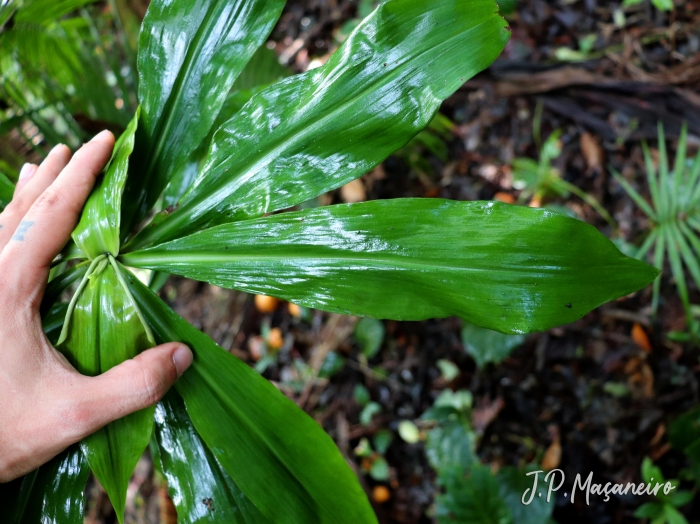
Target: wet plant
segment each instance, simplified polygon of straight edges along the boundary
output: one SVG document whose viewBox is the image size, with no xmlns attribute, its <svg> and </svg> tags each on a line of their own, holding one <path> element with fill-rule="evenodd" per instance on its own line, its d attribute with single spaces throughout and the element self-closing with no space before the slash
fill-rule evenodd
<svg viewBox="0 0 700 524">
<path fill-rule="evenodd" d="M 691 324 L 695 322 L 692 317 L 688 286 L 685 270 L 689 272 L 696 287 L 700 288 L 700 265 L 697 260 L 700 255 L 700 172 L 700 151 L 692 162 L 687 159 L 687 125 L 683 126 L 679 139 L 673 169 L 670 168 L 663 125 L 658 123 L 658 167 L 655 163 L 647 142 L 642 143 L 645 162 L 648 187 L 651 199 L 650 203 L 618 173 L 613 171 L 614 176 L 646 216 L 650 224 L 649 233 L 636 254 L 637 258 L 644 259 L 649 253 L 653 253 L 653 265 L 662 270 L 665 260 L 669 261 L 672 275 Z M 661 282 L 658 278 L 654 283 L 652 305 L 654 311 L 658 309 Z"/>
<path fill-rule="evenodd" d="M 265 379 L 174 313 L 160 297 L 135 277 L 133 269 L 175 274 L 228 288 L 277 297 L 305 307 L 383 319 L 412 320 L 459 315 L 473 324 L 512 334 L 531 332 L 576 320 L 598 305 L 644 287 L 657 276 L 658 270 L 624 255 L 591 225 L 551 211 L 489 202 L 460 202 L 438 199 L 399 199 L 295 210 L 296 206 L 364 175 L 431 123 L 443 100 L 498 57 L 509 37 L 493 0 L 389 0 L 359 24 L 324 66 L 259 89 L 233 92 L 235 83 L 280 16 L 284 0 L 152 0 L 142 26 L 137 60 L 139 107 L 117 143 L 111 160 L 86 204 L 72 240 L 57 261 L 44 300 L 45 324 L 51 338 L 78 370 L 87 375 L 101 374 L 156 343 L 184 341 L 195 353 L 192 366 L 158 405 L 114 422 L 23 479 L 0 489 L 0 501 L 11 522 L 83 522 L 83 488 L 91 470 L 106 490 L 122 522 L 130 474 L 149 441 L 167 482 L 181 522 L 370 523 L 377 520 L 355 475 L 323 429 Z"/>
</svg>

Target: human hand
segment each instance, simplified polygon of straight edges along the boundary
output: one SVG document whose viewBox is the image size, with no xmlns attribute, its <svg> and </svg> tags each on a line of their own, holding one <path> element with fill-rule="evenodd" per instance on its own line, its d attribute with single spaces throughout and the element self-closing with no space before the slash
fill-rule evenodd
<svg viewBox="0 0 700 524">
<path fill-rule="evenodd" d="M 190 365 L 193 357 L 189 348 L 178 343 L 170 343 L 151 349 L 97 377 L 87 377 L 79 374 L 49 342 L 44 334 L 39 311 L 52 261 L 68 241 L 97 176 L 110 158 L 115 138 L 105 130 L 84 146 L 72 157 L 67 146 L 57 145 L 39 167 L 27 164 L 23 167 L 13 200 L 0 215 L 0 482 L 8 482 L 35 469 L 75 443 L 109 423 L 157 402 Z"/>
</svg>

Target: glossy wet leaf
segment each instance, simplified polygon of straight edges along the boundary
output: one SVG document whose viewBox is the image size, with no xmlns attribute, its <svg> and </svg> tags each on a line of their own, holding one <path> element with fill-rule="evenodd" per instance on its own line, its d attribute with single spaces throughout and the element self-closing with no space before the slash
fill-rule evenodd
<svg viewBox="0 0 700 524">
<path fill-rule="evenodd" d="M 142 126 L 137 154 L 139 167 L 130 178 L 125 203 L 125 225 L 127 231 L 147 213 L 165 188 L 172 174 L 182 166 L 209 132 L 234 82 L 254 52 L 266 39 L 278 18 L 284 5 L 284 0 L 155 0 L 150 3 L 140 34 L 138 62 L 139 76 L 139 100 L 142 106 Z"/>
<path fill-rule="evenodd" d="M 104 174 L 97 182 L 85 206 L 79 223 L 72 235 L 75 242 L 90 259 L 106 253 L 116 256 L 119 252 L 120 242 L 121 202 L 129 167 L 129 157 L 133 151 L 140 110 L 136 114 L 125 131 L 116 142 L 111 159 L 105 168 Z"/>
<path fill-rule="evenodd" d="M 511 334 L 542 330 L 577 320 L 598 305 L 643 288 L 657 276 L 659 270 L 624 255 L 590 224 L 545 210 L 487 202 L 461 202 L 433 199 L 398 199 L 325 207 L 223 225 L 143 251 L 123 256 L 128 265 L 167 271 L 220 286 L 283 298 L 296 304 L 329 311 L 397 320 L 415 320 L 456 315 L 478 325 Z"/>
<path fill-rule="evenodd" d="M 22 478 L 7 484 L 0 484 L 0 508 L 3 524 L 83 524 L 84 498 L 85 485 L 90 471 L 86 461 L 78 446 L 73 446 L 36 470 Z"/>
<path fill-rule="evenodd" d="M 466 322 L 461 333 L 462 342 L 468 354 L 472 356 L 476 362 L 480 369 L 489 363 L 499 363 L 505 359 L 512 351 L 523 343 L 526 338 L 522 335 L 508 335 L 474 325 Z"/>
<path fill-rule="evenodd" d="M 94 274 L 78 298 L 71 320 L 67 328 L 67 339 L 59 348 L 79 372 L 85 375 L 94 376 L 105 372 L 142 351 L 152 346 L 131 299 L 121 286 L 113 267 L 109 264 L 98 274 Z M 127 486 L 134 468 L 151 438 L 154 408 L 151 407 L 111 423 L 81 442 L 81 448 L 88 460 L 91 468 L 109 496 L 119 519 L 123 522 Z"/>
<path fill-rule="evenodd" d="M 195 356 L 193 365 L 176 384 L 177 391 L 184 399 L 188 413 L 198 433 L 236 484 L 264 515 L 275 523 L 326 523 L 341 524 L 372 523 L 376 520 L 365 494 L 332 440 L 315 421 L 305 414 L 271 384 L 244 363 L 220 348 L 205 335 L 180 318 L 153 293 L 131 276 L 129 282 L 135 296 L 152 328 L 158 342 L 179 341 L 187 343 L 193 350 Z"/>
<path fill-rule="evenodd" d="M 167 478 L 169 491 L 177 510 L 179 521 L 184 523 L 211 522 L 225 524 L 261 524 L 270 523 L 244 495 L 217 461 L 214 455 L 198 434 L 188 416 L 183 401 L 176 392 L 170 392 L 157 406 L 155 415 L 156 431 L 160 461 L 164 474 Z"/>
<path fill-rule="evenodd" d="M 296 205 L 345 184 L 369 171 L 430 123 L 441 103 L 471 77 L 488 66 L 500 53 L 508 39 L 505 23 L 492 0 L 440 0 L 432 2 L 421 0 L 393 0 L 382 5 L 359 26 L 324 66 L 280 82 L 258 94 L 232 119 L 224 124 L 216 134 L 205 165 L 178 208 L 164 220 L 142 232 L 132 245 L 132 250 L 181 236 L 207 226 L 254 217 Z"/>
</svg>

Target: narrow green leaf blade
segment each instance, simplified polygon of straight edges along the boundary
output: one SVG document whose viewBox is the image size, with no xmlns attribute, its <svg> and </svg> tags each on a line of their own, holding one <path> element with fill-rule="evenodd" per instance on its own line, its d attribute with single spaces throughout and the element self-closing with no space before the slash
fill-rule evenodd
<svg viewBox="0 0 700 524">
<path fill-rule="evenodd" d="M 352 524 L 377 522 L 364 492 L 334 443 L 321 427 L 261 376 L 242 362 L 220 348 L 210 339 L 178 316 L 154 294 L 130 274 L 129 281 L 134 296 L 151 326 L 158 342 L 179 341 L 190 345 L 195 355 L 193 365 L 176 384 L 177 392 L 183 397 L 189 414 L 197 431 L 233 480 L 254 505 L 271 521 L 282 524 L 315 523 Z"/>
<path fill-rule="evenodd" d="M 122 195 L 127 178 L 130 155 L 133 151 L 140 110 L 137 110 L 136 114 L 115 145 L 112 157 L 105 169 L 105 173 L 97 182 L 85 206 L 79 223 L 72 235 L 75 242 L 91 260 L 102 254 L 109 253 L 115 256 L 119 253 L 120 243 L 120 226 Z"/>
<path fill-rule="evenodd" d="M 24 0 L 17 12 L 16 17 L 16 21 L 36 24 L 56 21 L 59 18 L 86 5 L 96 2 L 98 0 L 53 0 L 49 1 L 41 0 Z"/>
<path fill-rule="evenodd" d="M 198 434 L 187 414 L 184 403 L 176 392 L 172 391 L 157 405 L 155 416 L 157 440 L 161 465 L 168 482 L 169 491 L 175 504 L 180 522 L 198 522 L 202 520 L 224 524 L 269 524 L 270 522 L 245 496 L 218 462 L 212 452 Z"/>
<path fill-rule="evenodd" d="M 11 483 L 0 485 L 0 504 L 4 524 L 44 524 L 49 523 L 72 524 L 83 524 L 84 490 L 90 470 L 86 460 L 77 445 L 69 449 L 28 475 Z"/>
<path fill-rule="evenodd" d="M 130 266 L 162 270 L 227 287 L 279 297 L 304 306 L 348 314 L 402 320 L 415 320 L 456 315 L 478 325 L 511 334 L 542 330 L 577 320 L 596 306 L 647 286 L 659 273 L 654 267 L 625 256 L 590 224 L 550 211 L 490 202 L 460 202 L 436 199 L 399 199 L 319 208 L 223 225 L 122 258 Z"/>
<path fill-rule="evenodd" d="M 392 0 L 382 5 L 359 26 L 324 66 L 276 84 L 258 94 L 232 119 L 224 124 L 216 134 L 205 165 L 178 208 L 164 220 L 142 232 L 134 241 L 131 250 L 179 237 L 207 226 L 255 217 L 299 204 L 361 176 L 405 144 L 430 123 L 443 100 L 452 94 L 467 80 L 490 65 L 505 47 L 509 34 L 493 0 Z"/>
<path fill-rule="evenodd" d="M 94 376 L 105 372 L 151 346 L 135 306 L 120 284 L 112 266 L 108 265 L 98 274 L 94 274 L 78 299 L 68 328 L 68 339 L 58 347 L 81 374 Z M 96 476 L 107 492 L 119 519 L 123 523 L 127 487 L 134 468 L 151 438 L 154 408 L 147 408 L 110 424 L 82 441 L 81 448 Z"/>
<path fill-rule="evenodd" d="M 125 222 L 126 232 L 148 212 L 165 188 L 172 173 L 178 170 L 207 135 L 234 82 L 254 52 L 266 39 L 278 18 L 284 5 L 284 0 L 183 0 L 176 2 L 168 0 L 153 0 L 150 5 L 141 30 L 138 59 L 139 79 L 139 100 L 142 106 L 142 134 L 137 151 L 139 162 L 138 174 L 129 178 Z"/>
</svg>

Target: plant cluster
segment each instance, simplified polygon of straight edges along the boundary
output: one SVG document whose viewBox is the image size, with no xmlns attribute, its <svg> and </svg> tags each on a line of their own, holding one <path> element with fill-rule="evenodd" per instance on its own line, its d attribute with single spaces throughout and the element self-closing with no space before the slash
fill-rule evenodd
<svg viewBox="0 0 700 524">
<path fill-rule="evenodd" d="M 138 102 L 66 248 L 56 262 L 43 305 L 47 333 L 78 370 L 87 375 L 101 374 L 154 344 L 178 340 L 192 347 L 195 361 L 170 394 L 156 406 L 115 421 L 21 480 L 0 488 L 0 504 L 11 522 L 82 522 L 84 486 L 91 470 L 106 490 L 122 522 L 129 476 L 150 441 L 182 521 L 312 523 L 377 522 L 359 482 L 328 435 L 269 382 L 174 313 L 160 297 L 136 278 L 133 269 L 175 274 L 229 288 L 278 297 L 305 307 L 368 317 L 411 320 L 457 315 L 474 324 L 513 335 L 575 321 L 600 304 L 645 287 L 659 271 L 622 253 L 592 226 L 552 211 L 488 202 L 459 202 L 437 199 L 402 199 L 294 210 L 290 209 L 358 178 L 408 142 L 432 121 L 443 100 L 499 56 L 509 36 L 493 0 L 389 0 L 358 25 L 324 66 L 261 88 L 238 88 L 250 61 L 265 60 L 255 51 L 265 42 L 284 6 L 284 0 L 153 0 L 143 21 L 136 59 Z M 468 490 L 480 486 L 486 470 L 474 467 L 474 483 L 465 485 L 437 454 L 433 459 L 445 484 Z M 462 409 L 440 405 L 435 415 L 451 433 Z M 86 2 L 59 1 L 63 14 Z M 26 6 L 44 5 L 36 0 L 14 10 L 18 19 Z"/>
<path fill-rule="evenodd" d="M 687 125 L 683 126 L 679 140 L 673 169 L 670 168 L 663 126 L 660 122 L 658 128 L 658 167 L 647 143 L 642 143 L 646 168 L 647 181 L 652 203 L 647 202 L 619 173 L 613 172 L 614 176 L 646 216 L 651 230 L 635 255 L 642 260 L 652 251 L 654 264 L 659 270 L 663 268 L 665 260 L 668 259 L 679 294 L 687 313 L 690 332 L 696 331 L 690 300 L 689 289 L 684 268 L 689 272 L 696 287 L 700 289 L 700 265 L 697 260 L 700 254 L 700 151 L 693 161 L 687 160 Z M 659 304 L 661 280 L 655 280 L 653 289 L 652 308 L 655 312 Z"/>
</svg>

